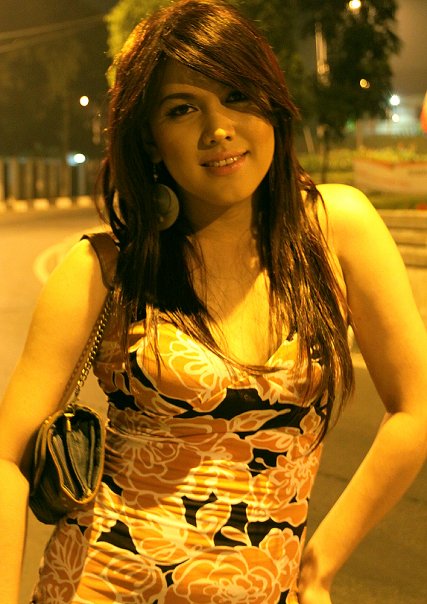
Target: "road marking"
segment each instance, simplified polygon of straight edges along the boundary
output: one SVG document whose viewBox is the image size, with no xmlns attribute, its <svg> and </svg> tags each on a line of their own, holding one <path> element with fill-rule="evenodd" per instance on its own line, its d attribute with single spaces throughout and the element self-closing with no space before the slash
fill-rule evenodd
<svg viewBox="0 0 427 604">
<path fill-rule="evenodd" d="M 43 284 L 45 283 L 54 269 L 65 256 L 68 252 L 74 243 L 78 242 L 82 234 L 81 231 L 65 238 L 61 241 L 43 250 L 36 258 L 33 264 L 33 271 L 37 279 Z"/>
</svg>

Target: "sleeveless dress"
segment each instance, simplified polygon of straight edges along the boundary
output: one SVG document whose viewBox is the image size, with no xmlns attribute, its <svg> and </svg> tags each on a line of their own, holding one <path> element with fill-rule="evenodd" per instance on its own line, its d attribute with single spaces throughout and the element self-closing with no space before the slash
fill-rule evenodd
<svg viewBox="0 0 427 604">
<path fill-rule="evenodd" d="M 113 319 L 109 322 L 93 369 L 109 401 L 105 475 L 95 503 L 59 522 L 46 548 L 32 602 L 39 604 L 156 604 L 272 604 L 297 602 L 296 587 L 304 540 L 309 498 L 319 462 L 321 446 L 314 446 L 322 424 L 324 404 L 318 392 L 322 367 L 314 363 L 308 403 L 301 404 L 308 377 L 296 373 L 297 336 L 283 342 L 266 364 L 279 369 L 259 376 L 235 369 L 231 372 L 220 358 L 167 321 L 160 323 L 157 342 L 162 359 L 159 367 L 146 341 L 143 321 L 133 324 L 129 373 L 125 368 Z"/>
</svg>

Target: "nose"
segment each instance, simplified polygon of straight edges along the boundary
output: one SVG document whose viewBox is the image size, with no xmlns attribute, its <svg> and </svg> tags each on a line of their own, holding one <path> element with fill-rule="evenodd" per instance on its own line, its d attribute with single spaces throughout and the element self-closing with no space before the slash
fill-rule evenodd
<svg viewBox="0 0 427 604">
<path fill-rule="evenodd" d="M 202 136 L 202 141 L 205 146 L 213 146 L 224 141 L 229 141 L 233 140 L 235 133 L 233 122 L 226 115 L 219 113 L 212 115 L 210 115 L 206 121 L 204 130 Z"/>
</svg>

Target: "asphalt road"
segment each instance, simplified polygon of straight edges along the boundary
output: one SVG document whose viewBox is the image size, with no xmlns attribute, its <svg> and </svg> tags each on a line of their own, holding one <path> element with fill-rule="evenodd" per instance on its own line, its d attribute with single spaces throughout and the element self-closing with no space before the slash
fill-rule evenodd
<svg viewBox="0 0 427 604">
<path fill-rule="evenodd" d="M 40 281 L 50 270 L 73 241 L 77 241 L 81 233 L 100 224 L 93 211 L 85 209 L 67 210 L 34 211 L 23 214 L 0 214 L 0 275 L 2 286 L 0 290 L 0 395 L 3 391 L 23 344 L 34 304 L 41 285 Z M 425 468 L 402 501 L 368 537 L 355 553 L 336 579 L 333 591 L 333 604 L 424 604 L 427 600 L 427 588 L 425 578 L 427 563 L 427 468 Z M 312 495 L 309 529 L 310 533 L 345 486 L 370 444 L 382 415 L 382 408 L 360 356 L 354 353 L 357 385 L 355 397 L 327 439 L 320 472 Z M 21 604 L 28 602 L 28 595 L 36 576 L 38 562 L 51 529 L 41 525 L 30 515 L 24 572 Z M 422 312 L 427 319 L 427 272 L 415 270 L 409 274 Z M 84 394 L 91 401 L 102 407 L 103 400 L 97 389 L 95 382 L 92 378 L 85 388 Z"/>
</svg>

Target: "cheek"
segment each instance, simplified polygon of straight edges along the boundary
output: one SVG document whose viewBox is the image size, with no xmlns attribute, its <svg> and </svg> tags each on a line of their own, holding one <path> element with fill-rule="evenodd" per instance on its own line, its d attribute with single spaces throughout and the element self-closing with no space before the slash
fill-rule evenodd
<svg viewBox="0 0 427 604">
<path fill-rule="evenodd" d="M 155 133 L 155 140 L 159 155 L 170 171 L 174 171 L 184 164 L 189 161 L 188 157 L 194 147 L 194 141 L 191 141 L 188 131 L 182 130 L 177 132 L 168 130 Z"/>
<path fill-rule="evenodd" d="M 259 153 L 259 158 L 268 168 L 271 164 L 273 159 L 275 147 L 275 142 L 274 127 L 267 123 L 258 120 L 257 127 L 253 129 L 254 137 L 257 141 L 256 145 Z"/>
</svg>

